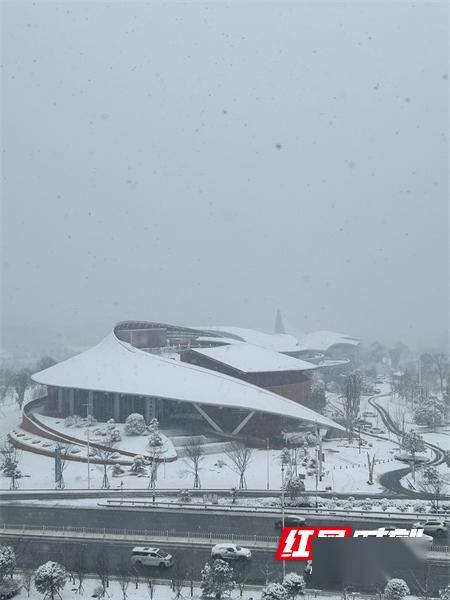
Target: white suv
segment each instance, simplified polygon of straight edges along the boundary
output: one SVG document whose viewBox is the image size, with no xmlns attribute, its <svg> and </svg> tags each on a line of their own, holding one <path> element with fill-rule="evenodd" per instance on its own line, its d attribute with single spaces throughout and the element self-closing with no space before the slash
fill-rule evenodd
<svg viewBox="0 0 450 600">
<path fill-rule="evenodd" d="M 448 532 L 448 527 L 446 521 L 442 520 L 427 520 L 429 521 L 419 522 L 412 525 L 416 528 L 422 528 L 425 534 L 442 537 L 447 536 Z"/>
<path fill-rule="evenodd" d="M 157 548 L 147 547 L 134 547 L 132 551 L 131 562 L 134 564 L 145 566 L 153 566 L 167 568 L 173 565 L 173 556 Z"/>
<path fill-rule="evenodd" d="M 245 560 L 251 560 L 251 551 L 248 549 L 232 543 L 219 543 L 212 548 L 211 555 L 213 559 L 234 560 L 240 559 Z"/>
</svg>

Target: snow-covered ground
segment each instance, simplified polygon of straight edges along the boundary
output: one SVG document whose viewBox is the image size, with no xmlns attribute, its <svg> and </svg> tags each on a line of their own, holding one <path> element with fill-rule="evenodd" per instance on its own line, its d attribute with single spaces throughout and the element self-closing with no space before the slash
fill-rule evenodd
<svg viewBox="0 0 450 600">
<path fill-rule="evenodd" d="M 394 459 L 399 450 L 397 436 L 389 436 L 378 414 L 368 402 L 368 397 L 362 397 L 361 402 L 361 413 L 364 418 L 383 431 L 380 435 L 381 439 L 361 433 L 361 437 L 369 445 L 360 447 L 356 439 L 350 445 L 345 438 L 323 442 L 324 459 L 324 476 L 318 486 L 319 491 L 331 487 L 331 492 L 382 492 L 376 477 L 384 472 L 403 467 L 405 463 Z M 280 451 L 254 450 L 246 476 L 248 488 L 259 489 L 280 489 L 281 483 Z M 23 451 L 19 468 L 25 476 L 19 483 L 22 489 L 54 489 L 54 462 L 52 458 Z M 201 465 L 200 476 L 202 488 L 229 489 L 238 484 L 238 477 L 224 451 L 204 456 Z M 159 467 L 157 488 L 178 489 L 192 487 L 192 476 L 189 472 L 189 465 L 183 458 L 163 464 Z M 66 488 L 87 488 L 87 464 L 68 460 L 64 475 Z M 20 412 L 15 402 L 11 401 L 0 406 L 0 438 L 20 423 Z M 123 432 L 123 424 L 118 424 L 122 434 L 122 440 L 117 447 L 133 452 L 145 453 L 148 436 L 126 436 Z M 125 489 L 144 489 L 148 487 L 148 477 L 136 477 L 127 471 L 122 476 L 111 479 L 111 488 L 119 487 L 122 481 Z M 65 428 L 63 420 L 40 416 L 41 420 L 62 431 L 81 438 L 85 435 L 85 428 Z M 424 438 L 448 449 L 449 427 L 433 432 L 424 432 Z M 389 409 L 393 414 L 405 408 L 398 398 L 377 396 L 377 402 Z M 91 488 L 100 487 L 102 478 L 102 466 L 91 464 Z M 375 455 L 374 485 L 368 485 L 367 452 L 371 458 Z M 305 489 L 315 491 L 316 479 L 313 473 L 306 470 Z M 9 480 L 0 476 L 0 489 L 9 489 Z M 390 391 L 387 383 L 380 386 L 382 394 Z M 309 457 L 314 457 L 315 449 L 309 448 Z"/>
<path fill-rule="evenodd" d="M 116 423 L 115 426 L 119 431 L 121 436 L 121 440 L 115 444 L 115 448 L 138 454 L 149 454 L 148 439 L 148 435 L 127 435 L 125 432 L 125 427 L 123 423 Z M 46 416 L 38 414 L 37 417 L 42 423 L 63 434 L 85 441 L 87 440 L 87 427 L 66 427 L 64 419 Z M 160 432 L 163 444 L 157 449 L 160 453 L 160 457 L 169 460 L 176 457 L 176 452 L 172 443 L 162 432 Z M 94 433 L 95 429 L 104 427 L 104 424 L 100 423 L 90 427 L 90 440 L 94 442 L 102 443 L 102 437 L 95 438 Z"/>
<path fill-rule="evenodd" d="M 135 581 L 131 578 L 125 591 L 127 600 L 175 600 L 176 594 L 169 585 L 156 584 L 148 583 L 141 579 L 136 587 Z M 79 600 L 85 598 L 92 598 L 95 591 L 100 587 L 99 581 L 92 578 L 87 578 L 83 583 L 83 590 L 80 595 L 77 591 L 78 583 L 73 584 L 69 580 L 60 594 L 60 600 Z M 105 597 L 111 600 L 123 600 L 124 596 L 119 581 L 111 580 Z M 37 592 L 32 585 L 29 597 L 23 588 L 15 598 L 22 600 L 26 599 L 31 600 L 42 600 L 43 595 Z M 259 600 L 261 596 L 261 591 L 256 589 L 245 589 L 243 597 L 246 600 L 251 597 L 255 600 Z M 186 600 L 191 599 L 190 588 L 184 587 L 181 589 L 180 600 Z M 201 597 L 201 590 L 195 586 L 193 598 L 197 599 Z M 239 597 L 239 592 L 235 591 L 230 596 L 231 600 L 237 600 Z M 19 582 L 21 578 L 20 575 L 15 577 Z M 327 599 L 333 598 L 327 595 Z"/>
<path fill-rule="evenodd" d="M 192 599 L 197 600 L 201 598 L 201 591 L 198 587 L 194 587 L 192 597 L 190 587 L 181 587 L 179 596 L 169 585 L 157 584 L 141 580 L 136 588 L 135 582 L 131 579 L 126 590 L 126 600 L 177 600 L 188 600 Z M 60 600 L 78 600 L 93 597 L 94 591 L 99 588 L 99 581 L 93 578 L 86 578 L 83 582 L 83 591 L 80 595 L 77 591 L 78 583 L 67 582 L 64 588 L 60 593 Z M 261 587 L 245 586 L 241 596 L 237 588 L 227 597 L 231 600 L 261 600 Z M 342 593 L 329 592 L 318 590 L 310 590 L 306 589 L 301 597 L 305 600 L 313 600 L 322 598 L 328 600 L 342 600 Z M 111 579 L 107 592 L 107 600 L 123 600 L 124 596 L 118 580 Z M 29 596 L 23 588 L 15 598 L 19 600 L 42 600 L 42 594 L 38 593 L 32 584 Z M 355 600 L 362 598 L 373 598 L 373 595 L 352 592 L 350 599 Z M 416 600 L 416 596 L 406 596 L 404 600 Z M 20 582 L 22 576 L 18 575 L 14 578 Z"/>
</svg>

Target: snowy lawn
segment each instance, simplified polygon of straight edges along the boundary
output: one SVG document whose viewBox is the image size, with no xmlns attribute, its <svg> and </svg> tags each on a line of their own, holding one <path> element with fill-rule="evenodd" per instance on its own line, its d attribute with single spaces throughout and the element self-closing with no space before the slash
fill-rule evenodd
<svg viewBox="0 0 450 600">
<path fill-rule="evenodd" d="M 332 491 L 357 492 L 371 492 L 380 491 L 378 484 L 370 486 L 366 483 L 367 479 L 366 451 L 362 448 L 360 453 L 356 441 L 351 447 L 344 441 L 330 441 L 323 444 L 325 459 L 324 465 L 325 475 L 318 488 L 324 491 L 327 486 L 332 486 Z M 280 452 L 276 451 L 255 450 L 246 476 L 248 489 L 267 489 L 267 465 L 268 469 L 270 489 L 280 489 L 281 477 Z M 19 467 L 25 477 L 19 481 L 21 489 L 54 489 L 54 462 L 53 458 L 22 451 Z M 227 489 L 238 485 L 239 476 L 231 467 L 228 457 L 223 453 L 206 455 L 201 462 L 200 476 L 202 488 Z M 190 464 L 181 458 L 173 462 L 161 464 L 158 470 L 157 487 L 171 489 L 190 488 L 193 484 L 193 477 L 188 471 Z M 404 465 L 393 459 L 395 444 L 379 439 L 369 451 L 370 455 L 374 453 L 377 461 L 389 461 L 376 463 L 375 475 Z M 67 461 L 64 476 L 66 489 L 76 488 L 87 489 L 87 464 L 74 461 Z M 125 489 L 144 489 L 148 487 L 149 477 L 136 477 L 127 471 L 121 477 L 110 477 L 111 488 L 119 488 L 122 482 Z M 102 480 L 102 466 L 91 464 L 91 488 L 99 488 Z M 305 483 L 307 490 L 315 490 L 315 475 L 306 475 Z M 9 489 L 9 479 L 0 476 L 0 489 Z M 310 449 L 311 456 L 314 449 Z"/>
<path fill-rule="evenodd" d="M 153 584 L 149 578 L 148 582 L 141 579 L 138 583 L 137 588 L 135 581 L 131 578 L 126 587 L 125 591 L 127 600 L 173 600 L 177 597 L 177 593 L 173 591 L 169 585 Z M 79 600 L 83 598 L 91 598 L 100 585 L 99 580 L 88 578 L 83 583 L 83 591 L 80 593 L 77 592 L 78 585 L 68 581 L 62 591 L 56 597 L 62 600 Z M 105 597 L 109 600 L 123 600 L 124 596 L 119 581 L 115 580 L 111 580 Z M 29 596 L 23 588 L 15 598 L 22 600 L 42 600 L 43 595 L 37 592 L 32 585 Z M 192 596 L 188 587 L 182 587 L 180 597 L 183 600 L 187 600 L 191 598 L 201 598 L 201 589 L 194 587 Z M 259 600 L 261 595 L 259 590 L 245 589 L 243 597 L 246 600 L 251 597 L 255 600 Z M 237 600 L 240 593 L 236 591 L 229 597 L 233 600 Z M 19 575 L 14 578 L 20 582 L 21 578 Z"/>
</svg>

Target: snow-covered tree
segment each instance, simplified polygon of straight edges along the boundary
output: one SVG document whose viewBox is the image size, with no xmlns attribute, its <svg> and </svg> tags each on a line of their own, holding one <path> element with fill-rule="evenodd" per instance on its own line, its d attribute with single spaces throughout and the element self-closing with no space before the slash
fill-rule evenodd
<svg viewBox="0 0 450 600">
<path fill-rule="evenodd" d="M 117 463 L 112 466 L 112 476 L 114 477 L 118 477 L 122 475 L 125 471 L 123 467 L 118 463 Z"/>
<path fill-rule="evenodd" d="M 306 585 L 304 578 L 300 575 L 296 573 L 292 572 L 285 575 L 282 584 L 286 591 L 289 597 L 293 600 L 299 595 L 301 595 Z"/>
<path fill-rule="evenodd" d="M 130 466 L 130 471 L 135 475 L 139 476 L 143 476 L 146 475 L 145 462 L 145 461 L 144 457 L 140 455 L 137 455 L 133 457 L 133 463 L 131 467 Z"/>
<path fill-rule="evenodd" d="M 184 503 L 190 503 L 192 499 L 192 496 L 190 490 L 186 489 L 180 489 L 178 493 L 178 501 Z"/>
<path fill-rule="evenodd" d="M 34 576 L 34 584 L 37 591 L 44 595 L 44 599 L 47 598 L 54 600 L 55 595 L 59 595 L 60 590 L 64 588 L 67 578 L 67 573 L 64 567 L 58 563 L 52 561 L 48 561 L 37 569 Z"/>
<path fill-rule="evenodd" d="M 287 600 L 288 596 L 287 591 L 283 584 L 277 583 L 270 583 L 264 587 L 261 594 L 261 600 Z"/>
<path fill-rule="evenodd" d="M 314 410 L 321 412 L 325 408 L 326 404 L 326 392 L 325 383 L 319 379 L 314 379 L 311 390 L 311 399 L 313 406 Z"/>
<path fill-rule="evenodd" d="M 132 413 L 126 418 L 125 425 L 125 433 L 128 435 L 142 435 L 146 429 L 146 425 L 145 420 L 142 414 L 136 413 Z"/>
<path fill-rule="evenodd" d="M 285 492 L 290 496 L 291 501 L 295 502 L 298 498 L 301 492 L 305 491 L 305 486 L 304 482 L 301 478 L 297 476 L 298 477 L 292 477 L 286 482 L 285 487 Z"/>
<path fill-rule="evenodd" d="M 429 396 L 424 402 L 420 402 L 415 408 L 414 415 L 414 420 L 416 424 L 435 428 L 443 424 L 445 418 L 446 410 L 445 404 L 435 396 Z"/>
<path fill-rule="evenodd" d="M 220 600 L 224 595 L 228 594 L 234 589 L 235 585 L 233 578 L 233 570 L 229 564 L 221 559 L 217 559 L 211 563 L 206 563 L 201 572 L 201 582 L 200 586 L 202 590 L 202 598 L 213 598 Z"/>
<path fill-rule="evenodd" d="M 149 436 L 148 441 L 148 445 L 150 448 L 160 446 L 164 443 L 163 442 L 162 437 L 159 431 L 159 423 L 157 419 L 153 418 L 150 423 L 148 427 L 148 434 Z"/>
<path fill-rule="evenodd" d="M 0 546 L 0 585 L 5 578 L 11 576 L 13 573 L 15 568 L 16 562 L 14 550 L 11 546 Z"/>
<path fill-rule="evenodd" d="M 388 581 L 384 590 L 384 595 L 387 600 L 403 600 L 404 597 L 410 593 L 409 587 L 403 579 L 392 579 Z"/>
<path fill-rule="evenodd" d="M 22 476 L 22 474 L 18 467 L 19 461 L 21 455 L 15 446 L 8 440 L 6 440 L 0 449 L 0 468 L 4 475 L 10 479 L 10 489 L 14 490 L 18 488 L 18 481 Z"/>
<path fill-rule="evenodd" d="M 404 449 L 411 454 L 412 460 L 412 469 L 413 479 L 415 479 L 415 469 L 416 453 L 420 452 L 424 452 L 426 450 L 426 446 L 422 436 L 413 430 L 411 430 L 403 435 L 401 444 Z"/>
</svg>

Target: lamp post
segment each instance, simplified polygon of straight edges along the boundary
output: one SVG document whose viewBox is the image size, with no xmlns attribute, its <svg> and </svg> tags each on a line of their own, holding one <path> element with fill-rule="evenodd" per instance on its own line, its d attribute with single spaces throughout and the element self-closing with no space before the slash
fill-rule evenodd
<svg viewBox="0 0 450 600">
<path fill-rule="evenodd" d="M 269 438 L 266 438 L 266 489 L 269 490 L 270 488 L 270 484 L 269 455 Z"/>
<path fill-rule="evenodd" d="M 282 527 L 282 531 L 284 530 L 285 522 L 285 494 L 284 477 L 284 473 L 285 467 L 283 462 L 282 461 L 281 468 L 282 477 L 281 486 L 281 505 Z M 286 573 L 286 569 L 285 560 L 282 561 L 283 578 L 285 577 Z"/>
<path fill-rule="evenodd" d="M 82 406 L 86 406 L 86 410 L 87 430 L 87 469 L 88 467 L 87 474 L 87 488 L 90 489 L 90 431 L 89 427 L 90 423 L 89 417 L 90 417 L 89 405 L 89 401 L 85 404 Z"/>
</svg>

